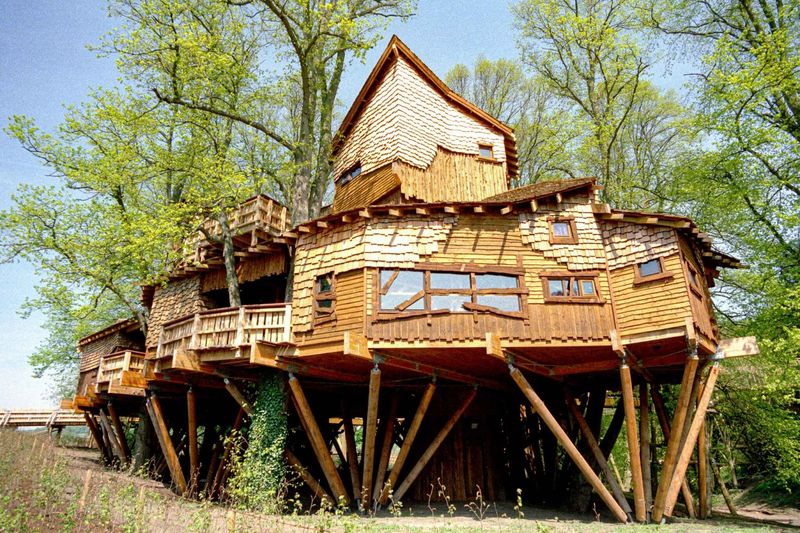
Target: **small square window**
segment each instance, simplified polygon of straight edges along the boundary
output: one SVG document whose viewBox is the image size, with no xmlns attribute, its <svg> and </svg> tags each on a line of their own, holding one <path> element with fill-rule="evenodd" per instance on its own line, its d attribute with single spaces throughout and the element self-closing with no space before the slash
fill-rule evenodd
<svg viewBox="0 0 800 533">
<path fill-rule="evenodd" d="M 578 244 L 576 227 L 574 219 L 570 218 L 554 218 L 556 217 L 548 219 L 549 227 L 550 244 Z"/>
<path fill-rule="evenodd" d="M 494 159 L 493 146 L 489 144 L 479 144 L 479 154 L 481 158 L 490 159 Z"/>
<path fill-rule="evenodd" d="M 651 276 L 662 273 L 662 269 L 660 259 L 656 258 L 645 262 L 638 265 L 639 271 L 639 275 L 642 277 L 646 277 Z"/>
<path fill-rule="evenodd" d="M 322 293 L 329 292 L 332 287 L 332 274 L 326 274 L 317 277 L 317 288 L 316 286 L 317 293 Z"/>
<path fill-rule="evenodd" d="M 587 296 L 593 296 L 595 293 L 594 286 L 594 282 L 591 280 L 582 280 L 581 283 L 582 291 L 582 295 Z"/>
<path fill-rule="evenodd" d="M 553 235 L 557 237 L 571 237 L 570 225 L 568 222 L 562 221 L 557 222 L 553 222 L 552 226 L 553 230 Z"/>
</svg>

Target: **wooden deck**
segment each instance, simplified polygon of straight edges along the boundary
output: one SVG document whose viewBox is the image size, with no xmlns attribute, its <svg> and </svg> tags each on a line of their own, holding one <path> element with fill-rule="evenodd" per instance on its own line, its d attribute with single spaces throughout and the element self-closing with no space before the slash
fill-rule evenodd
<svg viewBox="0 0 800 533">
<path fill-rule="evenodd" d="M 57 428 L 71 426 L 85 426 L 86 422 L 83 414 L 67 409 L 16 409 L 14 410 L 0 411 L 0 427 L 5 428 L 36 427 Z"/>
<path fill-rule="evenodd" d="M 164 324 L 161 329 L 155 358 L 160 360 L 191 352 L 199 354 L 199 362 L 209 362 L 236 359 L 249 359 L 251 347 L 258 342 L 279 344 L 291 342 L 291 304 L 264 304 L 208 310 L 183 317 Z"/>
<path fill-rule="evenodd" d="M 145 382 L 143 376 L 143 370 L 145 358 L 145 354 L 141 352 L 130 350 L 115 352 L 101 358 L 98 374 L 95 385 L 95 393 L 106 392 L 110 394 L 119 394 L 137 396 L 144 396 L 145 390 Z"/>
</svg>

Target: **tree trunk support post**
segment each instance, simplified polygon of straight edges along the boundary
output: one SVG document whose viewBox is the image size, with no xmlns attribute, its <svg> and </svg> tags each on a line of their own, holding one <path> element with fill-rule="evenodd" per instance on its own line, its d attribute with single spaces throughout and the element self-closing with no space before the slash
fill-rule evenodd
<svg viewBox="0 0 800 533">
<path fill-rule="evenodd" d="M 457 410 L 450 417 L 411 470 L 403 481 L 394 492 L 393 499 L 399 502 L 408 490 L 431 459 L 447 436 L 474 399 L 477 393 L 477 389 L 473 388 Z"/>
<path fill-rule="evenodd" d="M 632 521 L 632 510 L 606 459 L 585 419 L 581 413 L 572 394 L 565 390 L 565 399 L 569 410 L 575 420 L 578 424 L 580 430 L 589 446 L 598 465 L 601 469 L 614 496 L 619 505 L 625 512 L 629 521 Z"/>
<path fill-rule="evenodd" d="M 362 502 L 362 509 L 366 511 L 371 505 L 371 499 L 375 457 L 375 443 L 376 439 L 381 373 L 377 363 L 376 363 L 370 374 L 367 413 L 365 423 L 362 486 L 360 492 Z"/>
<path fill-rule="evenodd" d="M 189 471 L 189 490 L 191 496 L 196 493 L 199 475 L 199 453 L 197 435 L 196 404 L 196 398 L 194 390 L 191 385 L 187 391 L 187 409 L 188 431 L 189 457 L 190 468 Z"/>
<path fill-rule="evenodd" d="M 634 507 L 636 520 L 640 522 L 646 522 L 647 514 L 644 492 L 639 441 L 630 369 L 624 357 L 620 369 L 620 377 L 625 413 L 627 441 L 631 468 L 634 499 Z"/>
<path fill-rule="evenodd" d="M 126 464 L 130 463 L 131 458 L 131 454 L 122 424 L 113 404 L 110 400 L 107 404 L 108 413 L 118 438 L 120 448 L 124 457 L 124 461 Z"/>
<path fill-rule="evenodd" d="M 720 369 L 719 360 L 715 360 L 709 372 L 705 382 L 702 394 L 698 400 L 698 404 L 687 435 L 685 444 L 681 450 L 666 496 L 663 516 L 671 517 L 680 487 L 680 481 L 684 476 L 694 450 L 700 430 L 704 423 L 706 413 Z"/>
<path fill-rule="evenodd" d="M 356 444 L 352 417 L 347 405 L 342 401 L 343 420 L 344 424 L 345 441 L 347 462 L 350 473 L 352 487 L 354 498 L 357 502 L 360 502 L 360 494 L 361 482 L 359 468 L 359 459 Z"/>
<path fill-rule="evenodd" d="M 624 510 L 616 501 L 613 496 L 604 485 L 555 418 L 521 372 L 513 364 L 509 363 L 510 375 L 528 401 L 559 442 L 587 480 L 620 522 L 627 523 L 628 517 Z"/>
<path fill-rule="evenodd" d="M 113 452 L 120 464 L 123 464 L 125 460 L 124 454 L 121 448 L 118 436 L 116 435 L 107 415 L 101 407 L 99 413 L 101 426 L 103 430 L 104 436 L 107 440 Z"/>
<path fill-rule="evenodd" d="M 253 408 L 246 399 L 234 382 L 227 378 L 224 378 L 224 384 L 226 389 L 233 398 L 240 406 L 244 410 L 248 416 L 252 416 L 253 412 Z"/>
<path fill-rule="evenodd" d="M 651 446 L 650 414 L 648 391 L 648 384 L 644 382 L 639 385 L 639 399 L 640 409 L 639 428 L 642 480 L 644 491 L 646 515 L 648 522 L 651 517 L 653 500 L 652 487 Z"/>
<path fill-rule="evenodd" d="M 298 380 L 290 372 L 288 382 L 296 403 L 298 414 L 304 427 L 315 454 L 336 500 L 333 504 L 337 505 L 341 502 L 348 506 L 350 501 L 346 490 L 337 470 L 318 425 L 314 417 L 306 397 Z"/>
<path fill-rule="evenodd" d="M 695 351 L 686 361 L 678 399 L 672 422 L 665 456 L 661 472 L 652 514 L 653 521 L 660 522 L 664 512 L 667 493 L 672 480 L 681 445 L 683 429 L 691 401 L 694 377 L 698 366 L 699 360 Z"/>
<path fill-rule="evenodd" d="M 187 484 L 182 469 L 163 416 L 163 412 L 157 395 L 151 391 L 146 401 L 147 408 L 168 467 L 173 481 L 184 496 L 187 492 Z"/>
<path fill-rule="evenodd" d="M 84 410 L 84 417 L 88 427 L 101 453 L 106 464 L 110 464 L 112 461 L 111 455 L 109 451 L 106 447 L 101 433 L 93 416 L 88 412 Z"/>
<path fill-rule="evenodd" d="M 386 504 L 390 495 L 396 486 L 399 476 L 413 444 L 422 422 L 430 404 L 436 389 L 436 385 L 435 380 L 427 385 L 413 418 L 403 439 L 402 445 L 391 471 L 387 485 L 383 490 L 379 503 L 382 505 Z M 394 500 L 394 494 L 392 496 Z"/>
<path fill-rule="evenodd" d="M 398 397 L 395 393 L 391 398 L 389 407 L 383 427 L 383 434 L 381 444 L 381 454 L 379 458 L 378 468 L 376 473 L 375 484 L 372 498 L 377 504 L 383 491 L 385 479 L 391 452 L 393 441 L 394 426 L 398 401 Z"/>
</svg>

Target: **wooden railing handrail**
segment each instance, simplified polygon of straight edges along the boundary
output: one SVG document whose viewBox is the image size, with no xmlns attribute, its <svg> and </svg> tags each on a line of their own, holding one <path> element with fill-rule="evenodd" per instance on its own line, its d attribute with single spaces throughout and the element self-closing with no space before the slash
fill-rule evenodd
<svg viewBox="0 0 800 533">
<path fill-rule="evenodd" d="M 238 312 L 240 307 L 233 306 L 233 307 L 216 308 L 199 311 L 198 312 L 172 319 L 163 323 L 161 327 L 168 327 L 186 321 L 192 320 L 195 315 L 205 316 L 212 314 L 232 312 Z M 249 304 L 241 306 L 246 310 L 273 309 L 284 308 L 290 303 L 289 302 L 285 302 L 283 303 L 255 304 Z"/>
</svg>

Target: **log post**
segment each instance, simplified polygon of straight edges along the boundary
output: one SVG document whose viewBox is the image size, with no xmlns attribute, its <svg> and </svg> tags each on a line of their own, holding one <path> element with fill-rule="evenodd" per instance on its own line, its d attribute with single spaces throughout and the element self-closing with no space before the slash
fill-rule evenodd
<svg viewBox="0 0 800 533">
<path fill-rule="evenodd" d="M 120 464 L 124 463 L 125 457 L 120 445 L 119 438 L 115 433 L 109 420 L 102 408 L 99 410 L 100 422 L 105 436 Z"/>
<path fill-rule="evenodd" d="M 595 459 L 603 472 L 607 482 L 611 489 L 617 502 L 627 515 L 628 519 L 632 521 L 632 511 L 625 497 L 623 492 L 614 475 L 588 424 L 578 408 L 574 398 L 569 392 L 565 390 L 565 399 L 570 412 L 578 424 L 579 428 L 590 448 Z"/>
<path fill-rule="evenodd" d="M 310 442 L 336 500 L 335 505 L 342 501 L 345 505 L 349 505 L 349 500 L 346 490 L 333 461 L 328 448 L 322 435 L 300 384 L 293 374 L 289 375 L 289 385 L 295 400 L 299 416 L 307 434 Z"/>
<path fill-rule="evenodd" d="M 353 422 L 346 404 L 342 402 L 345 439 L 345 443 L 347 451 L 347 463 L 349 468 L 354 498 L 359 503 L 361 498 L 359 492 L 361 485 L 358 454 L 355 440 Z"/>
<path fill-rule="evenodd" d="M 701 425 L 697 442 L 697 469 L 699 501 L 699 517 L 703 519 L 708 518 L 710 514 L 709 497 L 709 477 L 708 458 L 707 427 L 705 421 Z"/>
<path fill-rule="evenodd" d="M 378 467 L 375 480 L 375 485 L 372 498 L 376 502 L 378 502 L 382 493 L 385 478 L 393 442 L 392 441 L 396 413 L 398 401 L 398 397 L 395 393 L 391 399 L 389 408 L 383 426 L 383 433 L 381 445 L 381 454 L 379 458 Z"/>
<path fill-rule="evenodd" d="M 380 387 L 381 372 L 376 363 L 370 374 L 369 385 L 369 392 L 367 408 L 367 414 L 365 422 L 363 465 L 362 486 L 360 491 L 362 507 L 366 511 L 370 506 L 370 502 L 372 490 L 374 467 L 375 444 L 377 429 L 377 421 Z"/>
<path fill-rule="evenodd" d="M 88 427 L 103 457 L 106 464 L 110 464 L 112 461 L 111 455 L 109 451 L 106 447 L 101 433 L 93 416 L 88 412 L 84 410 L 84 417 Z"/>
<path fill-rule="evenodd" d="M 730 494 L 724 481 L 722 478 L 719 468 L 715 461 L 711 458 L 711 468 L 718 484 L 722 492 L 725 501 L 728 508 L 730 512 L 733 516 L 738 516 L 738 514 Z"/>
<path fill-rule="evenodd" d="M 677 404 L 673 418 L 665 456 L 660 476 L 659 483 L 654 502 L 652 517 L 653 521 L 659 522 L 663 516 L 667 494 L 673 475 L 679 450 L 681 445 L 683 429 L 692 395 L 692 385 L 699 361 L 698 356 L 694 354 L 686 360 Z"/>
<path fill-rule="evenodd" d="M 670 437 L 670 431 L 668 418 L 664 402 L 657 388 L 654 385 L 651 389 L 651 396 L 655 410 L 662 432 L 665 441 L 668 441 Z M 681 490 L 687 509 L 688 515 L 692 518 L 696 517 L 691 491 L 685 478 L 681 479 Z"/>
<path fill-rule="evenodd" d="M 651 516 L 653 500 L 652 487 L 651 446 L 650 437 L 651 439 L 649 408 L 648 383 L 641 383 L 639 389 L 640 416 L 639 423 L 640 448 L 641 458 L 642 480 L 644 490 L 645 506 L 648 521 Z"/>
<path fill-rule="evenodd" d="M 680 488 L 680 481 L 684 476 L 696 444 L 700 429 L 704 422 L 706 413 L 720 369 L 720 361 L 715 361 L 710 370 L 706 379 L 703 392 L 700 398 L 686 438 L 686 441 L 681 451 L 668 488 L 663 514 L 666 518 L 671 516 Z"/>
<path fill-rule="evenodd" d="M 393 497 L 397 501 L 401 500 L 403 496 L 411 486 L 438 449 L 449 433 L 469 406 L 477 393 L 477 389 L 472 389 L 467 397 L 458 409 L 453 413 L 422 455 L 419 460 L 394 492 Z"/>
<path fill-rule="evenodd" d="M 388 500 L 390 490 L 393 490 L 396 484 L 403 467 L 431 401 L 436 388 L 435 380 L 427 385 L 413 418 L 403 439 L 402 445 L 389 476 L 388 487 L 382 488 L 382 493 L 379 503 L 384 506 Z"/>
<path fill-rule="evenodd" d="M 314 496 L 333 502 L 333 498 L 327 493 L 321 485 L 308 471 L 300 462 L 298 458 L 293 453 L 288 450 L 284 450 L 284 458 L 289 464 L 296 471 L 311 490 Z"/>
<path fill-rule="evenodd" d="M 173 481 L 179 489 L 182 495 L 186 494 L 188 488 L 186 482 L 181 466 L 164 419 L 159 399 L 155 393 L 151 392 L 146 401 L 146 405 L 158 439 Z"/>
<path fill-rule="evenodd" d="M 512 378 L 530 403 L 533 408 L 550 430 L 585 477 L 615 516 L 623 523 L 627 523 L 627 515 L 598 477 L 580 453 L 577 448 L 541 399 L 536 393 L 522 373 L 514 365 L 509 364 L 510 372 Z"/>
<path fill-rule="evenodd" d="M 189 472 L 189 490 L 191 496 L 196 492 L 197 488 L 199 473 L 199 453 L 197 435 L 196 406 L 196 400 L 195 393 L 191 385 L 187 391 L 187 412 L 188 426 L 189 452 L 189 461 L 190 465 Z"/>
<path fill-rule="evenodd" d="M 234 382 L 227 378 L 224 378 L 224 384 L 226 389 L 233 398 L 247 414 L 248 416 L 252 416 L 253 412 L 253 408 L 246 399 Z"/>
<path fill-rule="evenodd" d="M 637 432 L 637 424 L 630 369 L 624 359 L 620 367 L 620 375 L 626 422 L 626 430 L 631 469 L 634 498 L 634 506 L 636 519 L 640 522 L 645 522 L 647 518 L 647 511 L 644 492 L 639 439 Z"/>
<path fill-rule="evenodd" d="M 237 411 L 237 415 L 228 437 L 225 442 L 222 454 L 212 482 L 209 490 L 207 490 L 208 497 L 211 498 L 217 494 L 223 484 L 223 481 L 230 457 L 233 450 L 235 434 L 240 430 L 244 420 L 245 410 L 241 408 Z"/>
<path fill-rule="evenodd" d="M 108 413 L 118 438 L 120 448 L 123 454 L 125 463 L 128 464 L 131 458 L 131 453 L 126 439 L 124 430 L 119 417 L 111 401 L 109 401 L 107 405 Z"/>
</svg>

